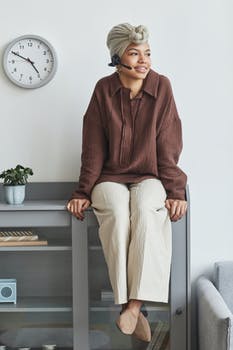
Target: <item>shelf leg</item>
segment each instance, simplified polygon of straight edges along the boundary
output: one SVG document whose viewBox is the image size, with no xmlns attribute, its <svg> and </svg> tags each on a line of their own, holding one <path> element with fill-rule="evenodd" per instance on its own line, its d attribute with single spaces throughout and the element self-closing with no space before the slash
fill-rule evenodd
<svg viewBox="0 0 233 350">
<path fill-rule="evenodd" d="M 78 220 L 76 217 L 72 216 L 72 267 L 73 289 L 73 350 L 89 350 L 89 316 L 88 283 L 88 256 L 87 233 L 87 219 L 84 219 L 84 221 Z"/>
</svg>

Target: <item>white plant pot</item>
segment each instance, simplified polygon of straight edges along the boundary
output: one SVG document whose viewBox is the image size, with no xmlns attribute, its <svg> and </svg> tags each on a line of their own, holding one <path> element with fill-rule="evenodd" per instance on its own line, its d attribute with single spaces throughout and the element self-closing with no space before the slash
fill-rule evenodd
<svg viewBox="0 0 233 350">
<path fill-rule="evenodd" d="M 14 186 L 8 185 L 4 185 L 5 193 L 5 199 L 8 204 L 22 204 L 24 200 L 25 196 L 25 185 L 18 185 Z"/>
</svg>

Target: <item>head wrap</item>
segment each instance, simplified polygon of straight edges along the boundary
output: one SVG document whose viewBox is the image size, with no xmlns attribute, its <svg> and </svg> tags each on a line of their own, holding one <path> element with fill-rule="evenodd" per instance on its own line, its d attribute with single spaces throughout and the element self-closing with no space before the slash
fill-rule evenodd
<svg viewBox="0 0 233 350">
<path fill-rule="evenodd" d="M 147 29 L 144 25 L 134 26 L 128 23 L 123 23 L 113 27 L 108 34 L 106 44 L 107 42 L 107 45 L 108 49 L 109 47 L 111 59 L 114 54 L 116 54 L 120 57 L 121 57 L 127 47 L 132 43 L 139 44 L 144 43 L 148 41 L 149 33 Z"/>
</svg>

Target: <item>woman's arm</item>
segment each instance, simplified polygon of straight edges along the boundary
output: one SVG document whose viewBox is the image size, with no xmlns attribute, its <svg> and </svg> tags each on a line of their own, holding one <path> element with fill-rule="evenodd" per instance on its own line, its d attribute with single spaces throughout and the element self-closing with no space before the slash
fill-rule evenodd
<svg viewBox="0 0 233 350">
<path fill-rule="evenodd" d="M 82 144 L 81 165 L 78 188 L 72 193 L 71 199 L 88 199 L 91 203 L 91 191 L 95 183 L 100 175 L 107 152 L 107 142 L 102 123 L 100 107 L 94 90 L 88 107 L 83 119 Z"/>
<path fill-rule="evenodd" d="M 167 193 L 167 199 L 185 200 L 185 191 L 187 179 L 186 175 L 178 166 L 179 157 L 182 150 L 183 145 L 182 138 L 182 128 L 181 121 L 178 114 L 172 91 L 171 86 L 169 81 L 169 97 L 164 112 L 163 110 L 162 122 L 161 126 L 158 132 L 156 141 L 157 145 L 157 157 L 158 171 L 160 179 L 164 186 Z"/>
<path fill-rule="evenodd" d="M 167 198 L 165 202 L 165 206 L 169 211 L 171 221 L 177 221 L 184 215 L 187 209 L 187 203 L 185 199 L 185 191 L 187 180 L 187 176 L 177 165 L 183 145 L 182 138 L 182 127 L 172 92 L 170 83 L 169 82 L 170 90 L 170 97 L 168 102 L 166 105 L 162 120 L 162 125 L 157 136 L 157 155 L 159 176 L 165 188 L 167 194 Z"/>
</svg>

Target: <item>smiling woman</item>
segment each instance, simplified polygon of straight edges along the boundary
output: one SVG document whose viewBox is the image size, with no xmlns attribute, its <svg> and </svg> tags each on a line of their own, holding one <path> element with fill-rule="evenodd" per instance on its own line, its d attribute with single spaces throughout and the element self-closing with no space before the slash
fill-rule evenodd
<svg viewBox="0 0 233 350">
<path fill-rule="evenodd" d="M 142 60 L 144 59 L 145 61 L 148 56 L 149 58 L 151 54 L 150 49 L 148 44 L 144 44 L 138 45 L 137 49 L 134 44 L 132 44 L 131 44 L 126 51 L 122 58 L 122 60 L 127 60 L 128 57 L 129 61 L 131 56 L 132 58 L 133 56 L 136 58 L 131 59 L 132 62 L 131 67 L 134 62 L 140 58 Z M 134 68 L 135 70 L 136 71 L 140 73 L 146 73 L 148 69 L 148 64 L 143 64 L 143 63 L 139 65 L 136 64 Z M 149 60 L 148 59 L 149 65 L 151 65 L 151 61 Z M 131 45 L 133 46 L 131 47 L 130 47 Z M 141 50 L 140 48 L 141 45 Z"/>
<path fill-rule="evenodd" d="M 132 98 L 137 95 L 137 94 L 141 89 L 143 81 L 148 73 L 151 66 L 151 60 L 150 56 L 151 54 L 148 42 L 136 45 L 132 42 L 127 48 L 121 57 L 120 62 L 125 65 L 119 64 L 117 66 L 117 72 L 119 73 L 121 72 L 120 78 L 124 86 L 127 87 L 131 90 L 130 97 Z M 132 69 L 127 69 L 126 65 L 127 66 Z M 134 82 L 132 85 L 132 81 Z"/>
<path fill-rule="evenodd" d="M 84 219 L 84 210 L 91 204 L 99 224 L 99 235 L 107 265 L 116 304 L 122 304 L 122 311 L 115 323 L 124 334 L 131 334 L 144 341 L 150 341 L 151 335 L 149 323 L 140 310 L 143 301 L 168 302 L 171 259 L 172 253 L 172 238 L 171 221 L 177 221 L 184 215 L 187 209 L 185 194 L 187 176 L 177 165 L 182 148 L 182 129 L 169 78 L 151 69 L 150 47 L 148 41 L 148 30 L 144 25 L 134 26 L 125 22 L 112 28 L 107 37 L 107 45 L 110 51 L 111 61 L 109 65 L 116 67 L 116 72 L 99 80 L 96 85 L 83 120 L 83 142 L 81 159 L 82 163 L 78 188 L 73 193 L 66 208 L 80 220 Z"/>
</svg>

